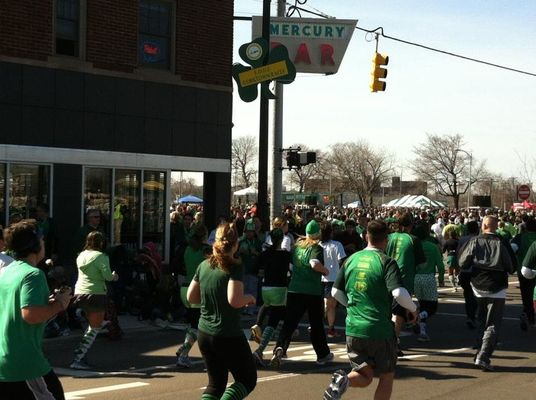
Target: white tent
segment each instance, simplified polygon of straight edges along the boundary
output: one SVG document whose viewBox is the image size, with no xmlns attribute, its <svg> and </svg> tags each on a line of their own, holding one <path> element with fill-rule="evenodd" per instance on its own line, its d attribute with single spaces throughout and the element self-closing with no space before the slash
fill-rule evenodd
<svg viewBox="0 0 536 400">
<path fill-rule="evenodd" d="M 361 202 L 358 200 L 355 201 L 346 205 L 346 208 L 356 208 L 361 207 Z"/>
<path fill-rule="evenodd" d="M 257 189 L 252 186 L 245 188 L 234 192 L 233 195 L 238 196 L 257 195 Z"/>
<path fill-rule="evenodd" d="M 392 207 L 399 208 L 397 207 L 410 208 L 417 208 L 424 207 L 437 208 L 446 207 L 443 203 L 431 199 L 423 195 L 406 195 L 400 198 L 392 200 L 386 204 L 382 204 L 383 207 Z"/>
</svg>

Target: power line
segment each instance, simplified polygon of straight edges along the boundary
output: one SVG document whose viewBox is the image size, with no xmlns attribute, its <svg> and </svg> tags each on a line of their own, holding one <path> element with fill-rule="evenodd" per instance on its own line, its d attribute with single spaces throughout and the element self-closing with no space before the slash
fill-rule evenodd
<svg viewBox="0 0 536 400">
<path fill-rule="evenodd" d="M 509 71 L 536 77 L 536 73 L 522 70 L 478 59 L 447 51 L 436 48 L 418 43 L 402 39 L 392 36 L 384 34 L 382 26 L 373 30 L 368 30 L 357 26 L 354 28 L 371 34 L 375 34 L 394 41 L 421 48 L 431 51 L 466 60 L 482 64 Z M 291 8 L 301 16 L 300 12 L 302 11 L 319 17 L 328 19 L 335 18 L 317 10 L 313 11 L 294 5 Z"/>
</svg>

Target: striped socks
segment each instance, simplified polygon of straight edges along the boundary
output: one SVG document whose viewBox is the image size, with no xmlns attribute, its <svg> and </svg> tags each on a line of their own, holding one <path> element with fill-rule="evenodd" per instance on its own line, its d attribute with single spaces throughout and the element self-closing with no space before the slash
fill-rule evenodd
<svg viewBox="0 0 536 400">
<path fill-rule="evenodd" d="M 239 382 L 235 382 L 225 390 L 225 391 L 220 399 L 221 400 L 241 400 L 245 398 L 248 394 L 248 392 L 245 386 Z"/>
<path fill-rule="evenodd" d="M 102 328 L 93 328 L 89 325 L 82 339 L 74 353 L 75 353 L 74 361 L 80 362 L 88 352 L 96 338 L 101 329 Z"/>
</svg>

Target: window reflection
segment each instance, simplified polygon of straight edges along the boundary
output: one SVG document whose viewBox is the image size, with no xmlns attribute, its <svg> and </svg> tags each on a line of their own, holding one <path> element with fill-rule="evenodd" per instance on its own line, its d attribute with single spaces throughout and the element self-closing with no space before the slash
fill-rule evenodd
<svg viewBox="0 0 536 400">
<path fill-rule="evenodd" d="M 165 172 L 144 171 L 143 196 L 144 201 L 143 210 L 143 243 L 149 242 L 154 242 L 157 246 L 159 253 L 163 254 L 164 239 L 165 209 L 165 192 L 166 176 Z"/>
<path fill-rule="evenodd" d="M 101 213 L 101 220 L 100 224 L 107 237 L 109 236 L 110 228 L 110 216 L 111 190 L 112 170 L 108 168 L 85 168 L 84 189 L 85 187 L 84 198 L 84 214 L 89 209 L 99 209 Z"/>
<path fill-rule="evenodd" d="M 9 224 L 14 223 L 26 218 L 36 218 L 35 210 L 38 203 L 48 203 L 49 197 L 50 166 L 36 165 L 12 164 L 10 167 L 10 192 L 8 201 L 9 203 Z"/>
<path fill-rule="evenodd" d="M 137 249 L 139 245 L 140 209 L 140 188 L 141 176 L 140 171 L 130 170 L 116 170 L 115 177 L 114 221 L 114 244 L 124 244 L 131 249 Z"/>
</svg>

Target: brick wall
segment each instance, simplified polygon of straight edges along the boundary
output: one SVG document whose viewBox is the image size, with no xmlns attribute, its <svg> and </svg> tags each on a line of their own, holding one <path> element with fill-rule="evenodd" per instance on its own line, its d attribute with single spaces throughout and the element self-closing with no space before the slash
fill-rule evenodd
<svg viewBox="0 0 536 400">
<path fill-rule="evenodd" d="M 233 1 L 210 0 L 196 1 L 182 1 L 176 1 L 176 32 L 175 71 L 183 80 L 216 85 L 232 86 L 231 75 L 233 27 Z M 133 72 L 137 66 L 138 18 L 138 0 L 87 0 L 87 23 L 86 60 L 98 68 L 117 71 Z M 24 0 L 0 0 L 0 55 L 33 59 L 46 61 L 48 56 L 53 56 L 53 0 L 28 1 Z"/>
<path fill-rule="evenodd" d="M 234 8 L 233 1 L 209 0 L 192 2 L 179 1 L 177 8 L 177 41 L 176 66 L 177 72 L 186 80 L 194 80 L 207 83 L 231 86 L 232 47 L 233 33 L 233 12 Z"/>
<path fill-rule="evenodd" d="M 138 0 L 88 0 L 87 5 L 87 53 L 86 58 L 88 62 L 92 62 L 95 67 L 100 68 L 128 72 L 132 72 L 137 64 L 138 5 Z"/>
<path fill-rule="evenodd" d="M 17 0 L 0 0 L 0 54 L 10 56 L 27 58 L 37 60 L 46 60 L 48 55 L 52 53 L 52 21 L 53 5 L 52 0 L 26 1 Z"/>
</svg>

